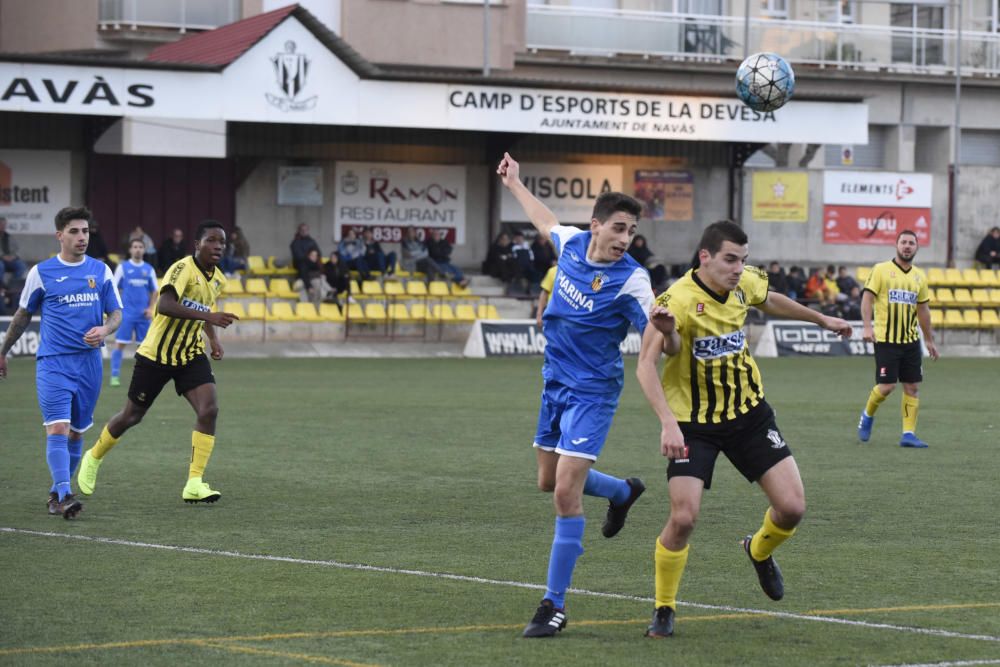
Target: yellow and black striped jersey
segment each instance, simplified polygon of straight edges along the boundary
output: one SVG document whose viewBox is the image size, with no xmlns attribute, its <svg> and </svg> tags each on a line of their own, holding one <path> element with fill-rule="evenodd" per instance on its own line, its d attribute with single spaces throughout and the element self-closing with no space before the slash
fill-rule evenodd
<svg viewBox="0 0 1000 667">
<path fill-rule="evenodd" d="M 679 422 L 705 425 L 722 424 L 744 415 L 763 400 L 764 396 L 760 372 L 750 353 L 743 328 L 748 308 L 765 302 L 768 291 L 767 274 L 756 267 L 747 266 L 735 290 L 722 295 L 716 294 L 699 279 L 696 272 L 690 270 L 657 299 L 658 304 L 666 307 L 673 313 L 681 343 L 681 351 L 668 357 L 662 374 L 662 384 L 669 406 Z"/>
<path fill-rule="evenodd" d="M 148 332 L 136 353 L 163 365 L 181 366 L 189 363 L 195 356 L 204 352 L 203 321 L 174 318 L 161 314 L 158 307 Z M 176 292 L 178 302 L 183 306 L 203 312 L 210 312 L 214 310 L 217 298 L 224 288 L 226 281 L 223 273 L 216 267 L 209 273 L 199 266 L 193 256 L 188 256 L 171 265 L 165 274 L 160 292 L 169 287 Z"/>
<path fill-rule="evenodd" d="M 893 260 L 875 264 L 864 286 L 864 290 L 871 292 L 874 296 L 874 335 L 877 342 L 901 344 L 911 343 L 919 339 L 918 332 L 917 305 L 930 300 L 926 277 L 923 271 L 915 266 L 905 270 Z"/>
</svg>

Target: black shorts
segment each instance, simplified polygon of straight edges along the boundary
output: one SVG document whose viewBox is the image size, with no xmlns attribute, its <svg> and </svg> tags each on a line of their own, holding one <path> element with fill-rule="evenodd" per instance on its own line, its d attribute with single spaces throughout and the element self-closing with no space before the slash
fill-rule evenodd
<svg viewBox="0 0 1000 667">
<path fill-rule="evenodd" d="M 179 366 L 166 365 L 155 362 L 139 355 L 135 355 L 135 365 L 127 397 L 134 403 L 144 408 L 149 408 L 167 383 L 173 379 L 177 394 L 181 395 L 203 384 L 215 384 L 215 379 L 208 359 L 205 354 L 199 354 L 187 364 Z"/>
<path fill-rule="evenodd" d="M 922 347 L 920 341 L 905 344 L 883 343 L 875 342 L 874 347 L 874 353 L 876 365 L 876 384 L 917 383 L 922 382 Z"/>
<path fill-rule="evenodd" d="M 749 482 L 756 482 L 771 468 L 783 459 L 792 455 L 791 451 L 777 427 L 773 410 L 766 402 L 762 402 L 746 415 L 726 425 L 704 425 L 681 423 L 680 427 L 688 449 L 688 458 L 671 460 L 668 465 L 667 474 L 668 479 L 681 476 L 695 477 L 703 481 L 705 490 L 710 488 L 717 456 L 721 451 Z"/>
</svg>

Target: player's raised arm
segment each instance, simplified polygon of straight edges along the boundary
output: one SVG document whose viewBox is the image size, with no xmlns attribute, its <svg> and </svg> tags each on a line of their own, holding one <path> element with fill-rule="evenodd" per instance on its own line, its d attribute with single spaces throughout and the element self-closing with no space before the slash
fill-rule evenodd
<svg viewBox="0 0 1000 667">
<path fill-rule="evenodd" d="M 800 320 L 813 323 L 823 328 L 836 333 L 844 338 L 850 338 L 853 330 L 850 324 L 841 318 L 831 317 L 809 308 L 797 302 L 782 294 L 773 291 L 768 293 L 765 301 L 756 306 L 769 315 L 777 317 Z"/>
<path fill-rule="evenodd" d="M 504 157 L 498 165 L 497 172 L 501 177 L 503 183 L 510 191 L 520 204 L 534 226 L 543 237 L 547 239 L 551 238 L 551 229 L 559 223 L 552 211 L 534 196 L 527 188 L 520 179 L 519 172 L 519 163 L 512 158 L 509 153 L 505 153 Z"/>
</svg>

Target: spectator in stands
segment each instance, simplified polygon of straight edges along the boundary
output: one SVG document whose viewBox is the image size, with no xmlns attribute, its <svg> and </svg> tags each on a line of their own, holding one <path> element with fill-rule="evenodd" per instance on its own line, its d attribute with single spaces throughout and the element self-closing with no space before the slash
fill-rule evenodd
<svg viewBox="0 0 1000 667">
<path fill-rule="evenodd" d="M 407 272 L 424 272 L 429 279 L 445 272 L 430 258 L 427 245 L 418 239 L 415 227 L 406 227 L 401 245 L 402 258 L 401 265 Z"/>
<path fill-rule="evenodd" d="M 235 225 L 227 240 L 227 245 L 222 259 L 220 262 L 220 267 L 227 276 L 239 271 L 246 271 L 248 268 L 248 259 L 250 252 L 249 245 L 240 227 Z"/>
<path fill-rule="evenodd" d="M 310 250 L 314 249 L 321 253 L 318 243 L 310 236 L 308 224 L 300 224 L 293 239 L 290 244 L 290 249 L 293 267 L 298 271 L 300 263 L 304 260 Z"/>
<path fill-rule="evenodd" d="M 109 266 L 113 271 L 118 267 L 116 263 L 111 261 L 108 256 L 108 249 L 105 241 L 100 233 L 98 223 L 95 219 L 91 219 L 89 223 L 89 240 L 86 252 L 87 255 L 103 262 Z"/>
<path fill-rule="evenodd" d="M 370 269 L 365 258 L 365 244 L 364 240 L 358 237 L 356 231 L 352 228 L 348 228 L 338 246 L 338 253 L 347 270 L 359 271 L 362 280 L 371 280 Z"/>
<path fill-rule="evenodd" d="M 365 262 L 369 270 L 377 270 L 384 274 L 393 274 L 395 270 L 397 258 L 395 252 L 385 253 L 382 249 L 380 243 L 374 239 L 373 231 L 367 227 L 362 233 L 362 239 L 365 247 L 364 256 Z"/>
<path fill-rule="evenodd" d="M 985 268 L 991 269 L 1000 268 L 1000 227 L 994 226 L 981 242 L 978 247 L 975 254 L 975 260 Z"/>
<path fill-rule="evenodd" d="M 654 293 L 658 293 L 664 290 L 667 285 L 667 270 L 665 266 L 657 260 L 648 245 L 646 238 L 642 235 L 636 235 L 633 240 L 628 252 L 639 264 L 646 268 L 650 275 L 650 280 Z"/>
<path fill-rule="evenodd" d="M 7 296 L 7 292 L 2 282 L 0 282 L 0 316 L 6 316 L 8 311 Z"/>
<path fill-rule="evenodd" d="M 840 266 L 837 273 L 836 284 L 840 293 L 843 294 L 845 299 L 850 297 L 851 293 L 856 289 L 860 292 L 861 287 L 855 278 L 848 273 L 848 269 L 844 266 Z"/>
<path fill-rule="evenodd" d="M 515 260 L 510 236 L 505 232 L 501 232 L 497 237 L 489 249 L 487 257 L 483 264 L 483 273 L 492 277 L 497 278 L 506 283 L 510 283 L 519 275 L 517 262 Z"/>
<path fill-rule="evenodd" d="M 168 268 L 176 262 L 190 254 L 187 250 L 184 240 L 184 231 L 179 228 L 174 228 L 171 233 L 170 237 L 165 239 L 160 248 L 158 253 L 158 267 L 161 274 L 165 274 Z M 230 272 L 223 268 L 225 274 Z"/>
<path fill-rule="evenodd" d="M 523 232 L 518 231 L 513 234 L 512 241 L 512 251 L 517 264 L 520 277 L 527 283 L 526 288 L 533 284 L 537 284 L 540 280 L 541 276 L 536 270 L 534 264 L 534 256 L 530 246 L 527 242 Z"/>
<path fill-rule="evenodd" d="M 129 233 L 123 247 L 126 250 L 125 255 L 129 255 L 127 251 L 133 240 L 141 240 L 145 248 L 145 253 L 142 260 L 153 266 L 157 266 L 157 251 L 152 239 L 144 230 L 141 225 L 136 225 L 134 229 Z"/>
<path fill-rule="evenodd" d="M 27 271 L 27 267 L 18 254 L 19 250 L 17 242 L 14 238 L 7 230 L 7 221 L 5 217 L 0 217 L 0 287 L 6 284 L 4 280 L 6 272 L 11 272 L 13 281 L 21 281 L 24 277 Z"/>
<path fill-rule="evenodd" d="M 347 268 L 340 260 L 339 256 L 336 251 L 331 252 L 328 260 L 323 267 L 323 272 L 327 285 L 330 289 L 327 298 L 332 298 L 339 306 L 342 302 L 340 298 L 342 294 L 349 295 L 349 274 Z"/>
<path fill-rule="evenodd" d="M 306 299 L 311 301 L 318 306 L 321 302 L 325 300 L 331 290 L 326 281 L 318 249 L 310 249 L 298 268 L 298 277 L 302 282 Z"/>
<path fill-rule="evenodd" d="M 835 299 L 831 291 L 826 279 L 825 273 L 822 268 L 814 268 L 806 284 L 805 293 L 806 298 L 817 301 L 821 307 L 833 304 Z"/>
<path fill-rule="evenodd" d="M 457 267 L 451 263 L 451 255 L 453 248 L 447 239 L 447 230 L 442 229 L 434 231 L 431 239 L 427 244 L 427 250 L 430 258 L 437 266 L 439 270 L 463 287 L 467 286 L 469 281 L 464 276 L 462 271 Z"/>
<path fill-rule="evenodd" d="M 536 234 L 535 238 L 531 246 L 531 250 L 534 256 L 534 267 L 537 274 L 544 276 L 557 259 L 554 248 L 550 239 L 546 239 L 540 234 Z"/>
<path fill-rule="evenodd" d="M 848 320 L 862 320 L 861 308 L 862 290 L 855 280 L 855 284 L 845 295 L 844 300 L 840 303 L 841 317 Z"/>
<path fill-rule="evenodd" d="M 798 266 L 791 266 L 786 277 L 787 290 L 786 295 L 794 299 L 800 299 L 804 297 L 806 284 L 805 276 L 802 268 Z"/>
<path fill-rule="evenodd" d="M 794 299 L 794 295 L 789 294 L 788 280 L 785 271 L 778 261 L 772 261 L 767 270 L 769 290 L 788 296 Z"/>
</svg>

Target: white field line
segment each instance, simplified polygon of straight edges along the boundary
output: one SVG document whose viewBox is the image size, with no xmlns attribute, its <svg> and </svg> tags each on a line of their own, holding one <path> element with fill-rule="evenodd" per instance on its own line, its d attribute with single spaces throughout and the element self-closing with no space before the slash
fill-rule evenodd
<svg viewBox="0 0 1000 667">
<path fill-rule="evenodd" d="M 984 665 L 1000 665 L 1000 659 L 986 659 L 984 660 L 972 660 L 952 661 L 932 663 L 913 663 L 893 665 L 877 666 L 870 667 L 968 667 Z"/>
<path fill-rule="evenodd" d="M 326 560 L 307 559 L 232 551 L 151 543 L 119 539 L 0 527 L 0 533 L 36 536 L 137 548 L 250 560 L 320 566 L 340 569 L 434 578 L 472 583 L 537 590 L 546 590 L 544 585 L 471 576 Z M 677 601 L 679 605 L 700 609 L 750 614 L 803 621 L 816 622 L 941 637 L 965 639 L 1000 643 L 1000 636 L 962 633 L 939 629 L 872 622 L 827 616 L 791 613 L 760 609 Z M 653 598 L 648 597 L 571 588 L 569 592 L 578 595 L 653 603 Z M 955 665 L 1000 664 L 1000 660 L 995 662 L 941 663 L 937 667 Z"/>
</svg>

